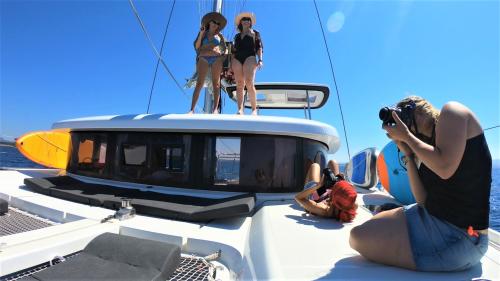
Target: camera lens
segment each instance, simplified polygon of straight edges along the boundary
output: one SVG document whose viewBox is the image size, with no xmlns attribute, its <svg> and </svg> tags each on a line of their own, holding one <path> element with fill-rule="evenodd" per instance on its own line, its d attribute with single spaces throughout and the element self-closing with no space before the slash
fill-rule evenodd
<svg viewBox="0 0 500 281">
<path fill-rule="evenodd" d="M 383 122 L 384 123 L 388 123 L 393 119 L 391 114 L 392 110 L 391 109 L 387 107 L 383 107 L 379 112 L 379 117 Z"/>
</svg>

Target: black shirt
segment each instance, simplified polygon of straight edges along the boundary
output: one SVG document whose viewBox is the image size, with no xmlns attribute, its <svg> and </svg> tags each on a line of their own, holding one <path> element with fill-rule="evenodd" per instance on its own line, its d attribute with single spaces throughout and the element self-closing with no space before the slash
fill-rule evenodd
<svg viewBox="0 0 500 281">
<path fill-rule="evenodd" d="M 419 169 L 419 176 L 427 192 L 425 207 L 429 213 L 436 217 L 447 221 L 461 228 L 466 228 L 471 226 L 475 229 L 485 229 L 489 227 L 489 200 L 492 177 L 492 158 L 483 133 L 467 140 L 465 150 L 461 161 L 455 173 L 448 179 L 442 179 L 422 163 Z"/>
</svg>

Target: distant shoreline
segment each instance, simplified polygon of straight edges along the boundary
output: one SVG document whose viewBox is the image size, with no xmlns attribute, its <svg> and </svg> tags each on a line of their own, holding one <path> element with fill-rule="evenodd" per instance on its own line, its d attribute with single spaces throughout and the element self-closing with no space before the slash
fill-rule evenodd
<svg viewBox="0 0 500 281">
<path fill-rule="evenodd" d="M 15 147 L 15 142 L 1 141 L 0 142 L 0 146 L 8 146 Z"/>
</svg>

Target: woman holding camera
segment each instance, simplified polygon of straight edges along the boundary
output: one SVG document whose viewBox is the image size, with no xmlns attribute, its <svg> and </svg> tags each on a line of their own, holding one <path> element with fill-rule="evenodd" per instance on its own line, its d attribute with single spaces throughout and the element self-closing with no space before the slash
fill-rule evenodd
<svg viewBox="0 0 500 281">
<path fill-rule="evenodd" d="M 350 222 L 355 218 L 357 206 L 355 202 L 357 194 L 353 186 L 343 179 L 343 175 L 339 173 L 339 168 L 337 162 L 330 160 L 327 168 L 323 171 L 324 175 L 321 177 L 321 169 L 318 163 L 313 163 L 310 167 L 307 174 L 304 190 L 296 195 L 295 199 L 304 209 L 312 214 L 323 217 L 332 217 L 343 222 Z"/>
<path fill-rule="evenodd" d="M 223 63 L 225 52 L 225 43 L 224 38 L 220 32 L 225 26 L 227 21 L 222 14 L 216 12 L 212 12 L 205 15 L 202 19 L 201 27 L 197 37 L 194 43 L 197 54 L 197 61 L 196 65 L 197 77 L 196 84 L 192 99 L 192 103 L 189 114 L 193 114 L 201 89 L 204 85 L 206 76 L 211 69 L 212 82 L 214 97 L 213 111 L 212 112 L 216 114 L 219 113 L 218 108 L 220 97 L 220 78 L 222 71 Z"/>
<path fill-rule="evenodd" d="M 491 184 L 492 161 L 482 128 L 477 118 L 471 110 L 458 102 L 449 102 L 439 111 L 423 98 L 412 96 L 398 102 L 398 108 L 405 110 L 413 108 L 412 117 L 403 122 L 397 112 L 391 112 L 396 124 L 392 126 L 384 124 L 383 128 L 404 154 L 411 189 L 417 203 L 405 207 L 379 213 L 370 220 L 352 229 L 350 237 L 350 245 L 362 255 L 372 261 L 419 271 L 455 271 L 464 270 L 478 263 L 486 251 L 488 244 L 489 210 L 489 199 Z"/>
</svg>

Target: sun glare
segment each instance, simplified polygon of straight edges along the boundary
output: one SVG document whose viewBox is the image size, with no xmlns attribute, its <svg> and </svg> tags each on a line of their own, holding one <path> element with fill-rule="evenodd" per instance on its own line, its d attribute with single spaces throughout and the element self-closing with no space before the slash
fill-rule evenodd
<svg viewBox="0 0 500 281">
<path fill-rule="evenodd" d="M 329 18 L 327 22 L 327 27 L 330 32 L 337 32 L 342 29 L 345 19 L 345 15 L 341 12 L 334 12 Z"/>
</svg>

